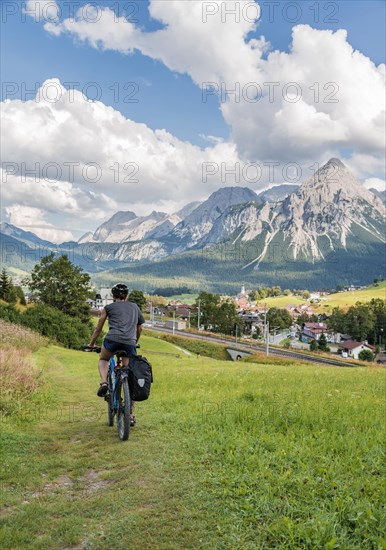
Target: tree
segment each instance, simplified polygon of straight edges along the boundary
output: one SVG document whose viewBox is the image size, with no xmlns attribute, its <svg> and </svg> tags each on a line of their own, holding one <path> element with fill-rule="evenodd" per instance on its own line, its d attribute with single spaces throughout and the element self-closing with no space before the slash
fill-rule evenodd
<svg viewBox="0 0 386 550">
<path fill-rule="evenodd" d="M 311 295 L 309 291 L 308 290 L 304 290 L 303 294 L 303 298 L 307 300 L 309 299 Z"/>
<path fill-rule="evenodd" d="M 254 290 L 249 293 L 249 299 L 253 302 L 258 302 L 260 299 L 260 295 L 259 291 Z"/>
<path fill-rule="evenodd" d="M 345 313 L 339 307 L 333 308 L 331 316 L 327 320 L 328 327 L 335 332 L 339 332 L 344 333 L 348 332 L 347 324 L 347 318 Z"/>
<path fill-rule="evenodd" d="M 318 343 L 314 338 L 310 343 L 310 351 L 318 351 L 319 348 Z"/>
<path fill-rule="evenodd" d="M 16 299 L 18 299 L 21 305 L 26 305 L 26 301 L 24 293 L 21 287 L 19 286 L 14 286 L 13 288 Z"/>
<path fill-rule="evenodd" d="M 288 296 L 292 293 L 291 292 L 290 289 L 286 289 L 283 291 L 283 295 Z"/>
<path fill-rule="evenodd" d="M 363 361 L 367 361 L 372 362 L 374 359 L 374 354 L 368 349 L 364 349 L 359 353 L 358 358 Z"/>
<path fill-rule="evenodd" d="M 291 327 L 292 323 L 292 318 L 288 310 L 284 309 L 276 308 L 275 307 L 269 309 L 267 313 L 267 320 L 269 323 L 271 329 L 277 328 L 281 330 Z"/>
<path fill-rule="evenodd" d="M 153 294 L 150 295 L 149 294 L 145 295 L 146 300 L 152 303 L 153 307 L 162 306 L 166 306 L 167 302 L 165 298 L 162 296 L 161 296 Z"/>
<path fill-rule="evenodd" d="M 129 293 L 128 297 L 128 301 L 136 303 L 142 312 L 146 303 L 146 299 L 142 291 L 138 290 L 133 290 Z"/>
<path fill-rule="evenodd" d="M 374 332 L 375 321 L 376 319 L 374 313 L 367 304 L 358 303 L 354 306 L 350 307 L 347 313 L 347 326 L 348 332 L 355 340 L 362 341 L 368 339 Z"/>
<path fill-rule="evenodd" d="M 0 299 L 1 299 L 9 303 L 16 303 L 16 293 L 11 278 L 8 274 L 5 268 L 3 268 L 0 275 Z"/>
<path fill-rule="evenodd" d="M 198 320 L 198 309 L 200 305 L 200 325 L 203 325 L 206 331 L 210 326 L 213 331 L 218 323 L 218 314 L 220 302 L 220 297 L 216 295 L 202 291 L 196 300 L 195 307 L 193 308 L 194 312 Z"/>
<path fill-rule="evenodd" d="M 274 296 L 280 296 L 282 293 L 281 287 L 279 286 L 273 286 L 271 289 L 271 295 Z"/>
<path fill-rule="evenodd" d="M 269 289 L 265 288 L 260 288 L 258 292 L 259 292 L 260 298 L 261 299 L 263 300 L 264 299 L 269 295 L 268 292 Z"/>
<path fill-rule="evenodd" d="M 216 328 L 221 332 L 226 333 L 231 333 L 232 330 L 235 330 L 235 326 L 241 327 L 240 317 L 237 315 L 235 303 L 231 302 L 224 302 L 219 306 L 218 324 Z M 238 334 L 240 334 L 241 330 L 240 331 L 238 327 Z"/>
<path fill-rule="evenodd" d="M 69 261 L 67 255 L 62 255 L 56 258 L 54 252 L 42 258 L 34 268 L 31 274 L 31 280 L 29 285 L 32 292 L 34 301 L 49 305 L 60 310 L 64 313 L 73 317 L 77 317 L 82 320 L 87 321 L 89 317 L 89 306 L 87 302 L 90 291 L 90 276 L 84 272 L 82 268 L 75 266 Z"/>
<path fill-rule="evenodd" d="M 386 335 L 386 300 L 378 299 L 380 298 L 374 299 L 374 298 L 369 302 L 368 306 L 372 312 L 375 318 L 374 323 L 374 329 L 373 334 L 369 334 L 367 339 L 370 343 L 375 344 L 382 344 L 384 335 Z"/>
<path fill-rule="evenodd" d="M 326 335 L 323 333 L 322 333 L 319 339 L 318 344 L 318 348 L 320 351 L 329 352 L 330 350 L 330 348 L 328 347 Z"/>
</svg>

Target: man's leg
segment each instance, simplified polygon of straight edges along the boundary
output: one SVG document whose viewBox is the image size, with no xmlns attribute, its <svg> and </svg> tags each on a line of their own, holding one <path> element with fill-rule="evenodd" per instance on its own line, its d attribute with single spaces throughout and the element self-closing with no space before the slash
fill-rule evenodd
<svg viewBox="0 0 386 550">
<path fill-rule="evenodd" d="M 106 348 L 102 347 L 102 348 L 98 365 L 98 369 L 100 374 L 101 380 L 101 386 L 99 391 L 98 389 L 98 396 L 104 396 L 107 392 L 107 378 L 109 365 L 109 361 L 113 353 L 107 350 Z M 101 390 L 102 386 L 104 388 Z"/>
</svg>

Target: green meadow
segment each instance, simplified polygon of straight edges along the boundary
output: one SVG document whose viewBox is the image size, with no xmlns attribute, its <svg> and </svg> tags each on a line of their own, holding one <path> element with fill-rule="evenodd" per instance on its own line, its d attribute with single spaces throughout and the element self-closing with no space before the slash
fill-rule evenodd
<svg viewBox="0 0 386 550">
<path fill-rule="evenodd" d="M 137 404 L 137 424 L 126 443 L 118 439 L 116 429 L 107 426 L 105 401 L 97 398 L 97 356 L 50 345 L 32 352 L 31 361 L 40 372 L 38 386 L 18 402 L 18 407 L 3 409 L 2 434 L 1 549 L 98 549 L 107 548 L 182 549 L 385 549 L 383 460 L 384 456 L 385 370 L 377 367 L 352 369 L 299 365 L 269 365 L 223 361 L 194 354 L 188 355 L 168 342 L 144 335 L 140 351 L 152 362 L 155 380 L 149 401 Z"/>
<path fill-rule="evenodd" d="M 324 311 L 331 311 L 335 306 L 345 310 L 359 302 L 365 303 L 370 301 L 373 299 L 379 299 L 386 300 L 386 281 L 381 282 L 370 286 L 364 289 L 346 292 L 340 292 L 326 296 L 326 300 L 322 300 L 319 307 L 319 312 Z"/>
</svg>

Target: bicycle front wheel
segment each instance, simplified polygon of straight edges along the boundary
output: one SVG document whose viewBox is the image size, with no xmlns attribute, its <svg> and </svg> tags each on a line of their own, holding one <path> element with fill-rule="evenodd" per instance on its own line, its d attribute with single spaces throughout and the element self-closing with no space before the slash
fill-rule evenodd
<svg viewBox="0 0 386 550">
<path fill-rule="evenodd" d="M 124 441 L 128 439 L 130 430 L 130 419 L 131 399 L 128 382 L 127 378 L 124 378 L 117 389 L 118 405 L 118 417 L 117 421 L 119 438 Z"/>
</svg>

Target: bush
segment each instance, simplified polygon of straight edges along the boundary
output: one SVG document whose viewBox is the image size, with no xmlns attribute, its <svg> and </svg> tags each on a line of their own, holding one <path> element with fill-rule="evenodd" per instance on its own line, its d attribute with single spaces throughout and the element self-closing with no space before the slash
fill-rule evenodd
<svg viewBox="0 0 386 550">
<path fill-rule="evenodd" d="M 12 323 L 20 323 L 21 314 L 20 313 L 15 307 L 14 305 L 6 304 L 4 304 L 4 303 L 0 305 L 0 318 Z"/>
<path fill-rule="evenodd" d="M 314 351 L 312 352 L 318 351 L 319 347 L 318 342 L 316 340 L 312 340 L 310 344 L 310 351 Z"/>
<path fill-rule="evenodd" d="M 0 319 L 26 327 L 60 343 L 69 348 L 80 349 L 83 344 L 88 342 L 92 333 L 93 329 L 91 321 L 85 321 L 65 314 L 54 307 L 42 304 L 37 304 L 21 313 L 12 305 L 0 305 Z"/>
<path fill-rule="evenodd" d="M 89 341 L 92 331 L 92 326 L 90 322 L 84 322 L 78 319 L 65 314 L 53 307 L 41 304 L 38 304 L 34 307 L 30 308 L 21 314 L 20 322 L 25 326 L 37 331 L 41 334 L 57 341 L 69 348 L 80 349 L 83 344 Z"/>
<path fill-rule="evenodd" d="M 374 354 L 369 349 L 365 349 L 361 351 L 358 356 L 359 360 L 372 362 L 373 360 L 374 362 Z"/>
</svg>

